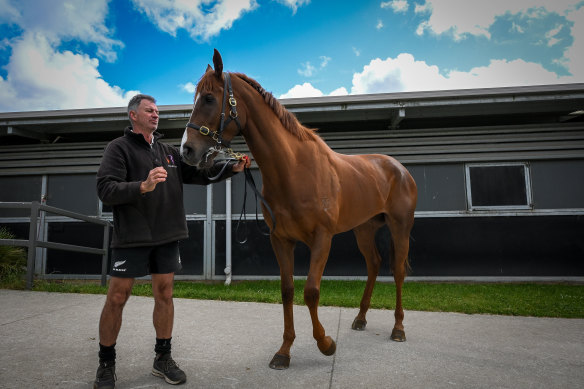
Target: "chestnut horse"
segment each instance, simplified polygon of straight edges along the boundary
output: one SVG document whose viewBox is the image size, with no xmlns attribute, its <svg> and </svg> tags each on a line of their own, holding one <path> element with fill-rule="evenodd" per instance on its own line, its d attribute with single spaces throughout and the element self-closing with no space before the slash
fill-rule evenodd
<svg viewBox="0 0 584 389">
<path fill-rule="evenodd" d="M 335 341 L 326 334 L 317 314 L 320 292 L 320 283 L 330 250 L 333 235 L 353 229 L 358 246 L 366 261 L 368 276 L 359 311 L 352 325 L 352 329 L 363 330 L 366 325 L 366 315 L 381 261 L 375 242 L 375 232 L 386 223 L 390 227 L 390 261 L 396 288 L 395 322 L 391 337 L 394 341 L 405 341 L 401 290 L 408 266 L 409 235 L 413 225 L 417 196 L 416 184 L 406 168 L 393 158 L 385 155 L 344 155 L 334 152 L 314 131 L 301 125 L 294 115 L 284 108 L 272 94 L 266 91 L 254 80 L 241 73 L 223 73 L 223 62 L 216 49 L 213 57 L 214 69 L 209 66 L 197 86 L 193 111 L 181 142 L 181 153 L 186 163 L 204 168 L 212 164 L 213 158 L 229 145 L 229 141 L 241 132 L 260 170 L 263 184 L 262 192 L 269 207 L 262 206 L 265 221 L 270 228 L 270 240 L 280 268 L 281 290 L 284 318 L 283 343 L 271 361 L 270 368 L 286 369 L 290 362 L 290 349 L 295 338 L 293 319 L 294 271 L 294 246 L 297 241 L 304 242 L 310 249 L 310 265 L 304 292 L 304 300 L 309 310 L 313 327 L 313 335 L 319 349 L 324 355 L 333 355 L 336 349 Z"/>
</svg>

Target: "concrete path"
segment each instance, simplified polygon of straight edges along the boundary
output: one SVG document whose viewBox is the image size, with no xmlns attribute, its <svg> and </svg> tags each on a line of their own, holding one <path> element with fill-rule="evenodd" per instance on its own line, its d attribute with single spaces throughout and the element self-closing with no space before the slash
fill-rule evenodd
<svg viewBox="0 0 584 389">
<path fill-rule="evenodd" d="M 405 311 L 406 343 L 389 341 L 394 311 L 374 310 L 369 312 L 367 329 L 363 333 L 349 329 L 357 309 L 321 307 L 319 313 L 325 329 L 338 342 L 336 355 L 329 357 L 320 354 L 313 339 L 308 310 L 300 305 L 294 308 L 296 336 L 290 369 L 276 372 L 268 367 L 270 359 L 280 346 L 283 328 L 281 305 L 176 299 L 173 356 L 189 378 L 183 388 L 579 388 L 584 387 L 584 320 L 474 315 Z M 97 323 L 106 296 L 0 290 L 0 388 L 89 388 L 92 384 L 97 366 Z M 117 347 L 117 388 L 172 388 L 150 373 L 153 357 L 154 330 L 151 323 L 153 299 L 133 296 L 128 302 Z"/>
</svg>

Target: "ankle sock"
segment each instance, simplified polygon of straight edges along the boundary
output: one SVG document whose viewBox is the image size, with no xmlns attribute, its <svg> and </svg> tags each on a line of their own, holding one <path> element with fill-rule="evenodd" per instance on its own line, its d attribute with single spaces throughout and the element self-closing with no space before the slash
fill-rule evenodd
<svg viewBox="0 0 584 389">
<path fill-rule="evenodd" d="M 158 356 L 158 354 L 162 355 L 167 354 L 171 352 L 171 338 L 166 339 L 162 339 L 156 338 L 155 352 Z"/>
<path fill-rule="evenodd" d="M 115 362 L 116 357 L 115 344 L 116 346 L 115 342 L 113 345 L 109 346 L 103 346 L 100 342 L 99 347 L 100 349 L 98 354 L 99 356 L 99 360 L 100 362 L 113 361 Z"/>
</svg>

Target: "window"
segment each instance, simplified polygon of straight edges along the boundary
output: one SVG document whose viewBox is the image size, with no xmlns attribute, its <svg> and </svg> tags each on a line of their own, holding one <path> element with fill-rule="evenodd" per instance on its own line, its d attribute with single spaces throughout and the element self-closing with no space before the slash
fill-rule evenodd
<svg viewBox="0 0 584 389">
<path fill-rule="evenodd" d="M 529 171 L 527 163 L 496 163 L 491 164 L 470 164 L 466 165 L 466 174 L 467 196 L 469 209 L 473 210 L 490 209 L 530 209 L 532 205 Z"/>
</svg>

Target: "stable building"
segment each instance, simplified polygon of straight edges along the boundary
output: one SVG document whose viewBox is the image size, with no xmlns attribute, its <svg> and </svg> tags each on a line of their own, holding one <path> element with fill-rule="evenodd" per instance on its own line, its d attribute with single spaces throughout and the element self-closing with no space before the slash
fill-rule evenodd
<svg viewBox="0 0 584 389">
<path fill-rule="evenodd" d="M 333 150 L 346 154 L 382 153 L 395 157 L 408 168 L 418 185 L 418 203 L 410 247 L 411 280 L 584 280 L 584 84 L 555 85 L 286 99 L 280 100 L 304 125 L 314 128 Z M 0 113 L 0 202 L 36 202 L 111 221 L 111 210 L 101 204 L 96 195 L 95 177 L 106 143 L 122 134 L 128 123 L 126 107 L 93 109 Z M 206 187 L 185 185 L 184 198 L 190 237 L 181 243 L 182 272 L 176 278 L 214 280 L 279 278 L 279 269 L 260 213 L 256 222 L 256 201 L 249 189 L 241 221 L 245 187 L 243 173 L 227 181 Z M 38 275 L 47 278 L 97 278 L 101 272 L 101 256 L 50 249 L 38 249 L 35 268 Z M 41 212 L 37 235 L 45 240 L 94 247 L 103 246 L 103 227 Z M 344 279 L 366 278 L 366 267 L 351 231 L 335 236 L 324 277 Z M 193 106 L 189 105 L 160 106 L 159 132 L 164 133 L 164 141 L 178 146 Z M 0 208 L 0 226 L 8 227 L 20 239 L 28 239 L 30 214 L 26 210 Z M 377 243 L 384 260 L 380 272 L 381 280 L 392 280 L 388 262 L 389 233 L 387 227 L 378 232 Z M 306 276 L 309 264 L 309 249 L 300 242 L 296 248 L 295 276 Z M 233 141 L 234 151 L 249 152 L 241 136 Z M 257 184 L 261 187 L 261 177 L 255 165 L 252 170 Z"/>
</svg>

